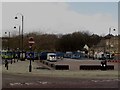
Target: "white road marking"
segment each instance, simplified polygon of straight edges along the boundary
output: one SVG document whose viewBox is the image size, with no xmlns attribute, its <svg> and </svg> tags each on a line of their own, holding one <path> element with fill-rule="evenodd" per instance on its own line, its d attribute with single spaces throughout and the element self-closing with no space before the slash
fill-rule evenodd
<svg viewBox="0 0 120 90">
<path fill-rule="evenodd" d="M 17 83 L 19 82 L 15 83 L 10 83 L 10 86 L 23 85 L 29 85 L 27 86 L 32 85 L 37 85 L 41 84 L 45 85 L 49 83 L 48 82 L 44 82 L 38 81 L 40 82 L 36 82 L 30 83 L 32 82 L 28 83 Z"/>
<path fill-rule="evenodd" d="M 93 82 L 105 82 L 116 81 L 120 81 L 119 79 L 107 79 L 105 80 L 90 80 Z"/>
</svg>

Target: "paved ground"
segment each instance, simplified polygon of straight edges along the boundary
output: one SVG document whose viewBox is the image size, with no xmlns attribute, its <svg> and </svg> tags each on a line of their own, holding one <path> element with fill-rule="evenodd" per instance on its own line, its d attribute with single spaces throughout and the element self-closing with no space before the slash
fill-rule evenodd
<svg viewBox="0 0 120 90">
<path fill-rule="evenodd" d="M 78 69 L 79 65 L 78 67 L 79 63 L 77 62 L 76 62 L 72 64 L 72 62 L 68 61 L 69 65 L 71 63 L 73 69 L 71 70 L 62 70 L 64 71 L 60 70 L 54 70 L 43 64 L 38 61 L 32 62 L 32 72 L 29 72 L 29 61 L 28 60 L 24 61 L 20 61 L 12 64 L 10 64 L 7 66 L 9 67 L 7 71 L 4 65 L 2 65 L 2 71 L 3 73 L 7 73 L 22 74 L 33 74 L 38 75 L 36 74 L 40 75 L 38 74 L 43 75 L 48 75 L 48 74 L 52 75 L 61 76 L 63 77 L 63 75 L 65 76 L 69 76 L 73 77 L 72 76 L 76 77 L 80 77 L 80 76 L 84 77 L 88 76 L 87 77 L 95 76 L 99 75 L 97 76 L 101 76 L 104 75 L 102 76 L 108 75 L 105 77 L 117 77 L 118 75 L 118 70 L 100 71 L 102 70 L 89 71 L 79 70 L 80 69 L 76 70 L 76 66 Z M 41 67 L 41 69 L 36 69 L 37 67 Z M 84 61 L 82 61 L 84 62 L 78 61 L 81 63 L 85 62 L 84 63 L 86 62 Z M 92 61 L 86 61 L 87 62 L 92 63 L 90 62 Z M 58 63 L 57 61 L 56 63 Z M 93 63 L 93 60 L 92 62 Z M 45 68 L 42 68 L 43 67 Z M 50 69 L 52 70 L 49 70 Z"/>
<path fill-rule="evenodd" d="M 70 70 L 75 71 L 79 71 L 79 66 L 82 65 L 100 65 L 101 64 L 101 60 L 97 60 L 87 59 L 89 60 L 85 59 L 87 60 L 73 59 L 62 59 L 64 60 L 59 60 L 56 62 L 50 62 L 53 63 L 56 65 L 59 64 L 66 64 L 70 66 Z M 112 63 L 108 62 L 107 65 L 114 65 L 114 69 L 117 70 L 118 70 L 118 63 Z M 49 61 L 48 60 L 48 62 L 49 62 Z"/>
<path fill-rule="evenodd" d="M 22 87 L 26 88 L 30 87 L 28 88 L 66 88 L 101 88 L 99 87 L 106 88 L 117 88 L 118 86 L 118 80 L 119 82 L 118 75 L 118 71 L 116 70 L 103 71 L 97 70 L 90 71 L 78 70 L 73 70 L 76 68 L 77 64 L 73 64 L 75 68 L 74 68 L 70 70 L 56 70 L 52 69 L 45 65 L 37 61 L 33 62 L 32 63 L 32 72 L 29 72 L 29 61 L 28 60 L 24 61 L 19 61 L 15 63 L 11 64 L 9 64 L 9 67 L 7 71 L 3 64 L 1 67 L 2 67 L 1 71 L 3 72 L 3 87 L 6 88 L 18 88 Z M 89 63 L 93 64 L 94 61 L 89 61 L 90 60 L 86 61 L 77 61 L 76 63 L 80 62 L 81 64 L 90 62 Z M 71 62 L 73 62 L 70 60 L 66 60 L 63 62 L 68 62 L 72 64 Z M 35 68 L 38 67 L 43 67 L 45 68 L 37 69 Z M 56 63 L 58 63 L 57 61 Z"/>
</svg>

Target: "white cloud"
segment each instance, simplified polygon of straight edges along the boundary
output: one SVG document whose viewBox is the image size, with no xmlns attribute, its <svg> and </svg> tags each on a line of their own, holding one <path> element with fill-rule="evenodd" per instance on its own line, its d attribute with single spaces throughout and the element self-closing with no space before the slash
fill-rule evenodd
<svg viewBox="0 0 120 90">
<path fill-rule="evenodd" d="M 69 4 L 65 3 L 29 3 L 22 3 L 14 4 L 9 5 L 9 7 L 7 6 L 7 2 L 6 5 L 4 5 L 3 9 L 7 10 L 2 13 L 5 14 L 5 15 L 3 20 L 6 20 L 2 23 L 4 24 L 3 26 L 4 30 L 6 28 L 6 24 L 8 25 L 7 30 L 17 22 L 12 18 L 12 19 L 9 18 L 16 16 L 13 14 L 17 14 L 15 13 L 20 12 L 24 14 L 24 32 L 28 32 L 34 30 L 42 30 L 43 32 L 52 33 L 70 33 L 75 31 L 88 30 L 91 32 L 99 34 L 107 34 L 108 32 L 109 27 L 113 27 L 117 28 L 117 21 L 114 21 L 114 20 L 110 14 L 102 13 L 97 13 L 93 15 L 84 14 L 73 11 L 69 9 Z"/>
</svg>

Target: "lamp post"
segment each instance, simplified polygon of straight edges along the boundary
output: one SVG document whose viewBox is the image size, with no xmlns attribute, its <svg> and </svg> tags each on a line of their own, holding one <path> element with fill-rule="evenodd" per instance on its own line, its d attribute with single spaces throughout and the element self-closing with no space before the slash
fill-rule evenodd
<svg viewBox="0 0 120 90">
<path fill-rule="evenodd" d="M 4 33 L 7 34 L 8 33 L 8 49 L 7 47 L 9 53 L 10 47 L 10 32 L 6 32 Z M 7 66 L 7 71 L 8 69 L 8 62 L 6 60 Z M 11 60 L 11 65 L 12 63 L 12 58 Z"/>
<path fill-rule="evenodd" d="M 22 51 L 22 61 L 23 59 L 23 29 L 24 17 L 21 13 L 17 13 L 15 19 L 18 19 L 18 15 L 22 16 L 21 17 L 21 24 L 22 22 L 21 26 L 22 36 L 22 49 L 21 47 Z"/>
<path fill-rule="evenodd" d="M 111 36 L 110 38 L 111 32 L 111 26 L 109 29 L 109 60 L 110 58 L 110 46 L 111 48 L 110 40 Z M 114 31 L 117 29 L 112 29 Z"/>
<path fill-rule="evenodd" d="M 10 32 L 6 32 L 4 33 L 7 34 L 8 33 L 8 48 L 7 48 L 9 51 L 10 47 Z"/>
<path fill-rule="evenodd" d="M 19 34 L 19 50 L 20 48 L 20 26 L 18 24 Z M 14 30 L 15 29 L 18 27 L 14 26 Z"/>
<path fill-rule="evenodd" d="M 20 25 L 18 25 L 13 27 L 15 28 L 13 29 L 16 29 L 18 27 L 19 31 L 19 38 L 18 36 L 19 40 L 19 43 L 18 41 L 19 47 L 18 49 L 17 47 L 17 63 L 19 58 L 20 60 L 20 52 L 19 51 L 21 47 L 20 43 L 21 45 L 20 40 Z"/>
</svg>

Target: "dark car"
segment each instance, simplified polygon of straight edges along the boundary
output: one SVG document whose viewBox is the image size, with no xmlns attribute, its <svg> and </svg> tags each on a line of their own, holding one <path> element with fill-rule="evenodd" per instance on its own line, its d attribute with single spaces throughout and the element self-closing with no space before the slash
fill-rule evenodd
<svg viewBox="0 0 120 90">
<path fill-rule="evenodd" d="M 56 52 L 57 59 L 63 59 L 64 55 L 64 53 L 62 52 Z"/>
</svg>

